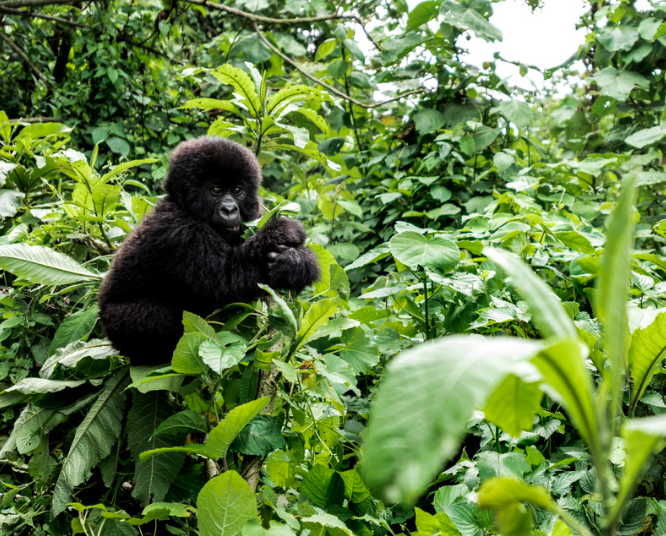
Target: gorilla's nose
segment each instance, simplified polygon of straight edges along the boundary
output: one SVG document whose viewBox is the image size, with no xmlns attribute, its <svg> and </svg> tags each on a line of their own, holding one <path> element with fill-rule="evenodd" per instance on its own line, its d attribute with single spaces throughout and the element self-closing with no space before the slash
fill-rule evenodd
<svg viewBox="0 0 666 536">
<path fill-rule="evenodd" d="M 227 216 L 233 216 L 237 214 L 239 210 L 237 203 L 233 200 L 224 200 L 221 205 L 221 211 L 222 215 Z"/>
</svg>

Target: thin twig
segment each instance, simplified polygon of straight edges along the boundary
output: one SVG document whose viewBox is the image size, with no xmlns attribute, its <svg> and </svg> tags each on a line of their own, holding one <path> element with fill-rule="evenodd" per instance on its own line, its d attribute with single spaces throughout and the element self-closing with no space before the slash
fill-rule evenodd
<svg viewBox="0 0 666 536">
<path fill-rule="evenodd" d="M 393 98 L 373 104 L 365 104 L 349 96 L 345 93 L 328 84 L 308 73 L 289 57 L 284 54 L 271 43 L 259 29 L 255 21 L 251 21 L 254 30 L 263 42 L 276 54 L 302 74 L 317 84 L 320 85 L 336 95 L 360 107 L 367 109 L 373 109 L 388 103 L 399 100 L 410 95 L 422 93 L 426 91 L 425 89 L 414 90 L 399 95 Z"/>
<path fill-rule="evenodd" d="M 54 117 L 34 117 L 32 118 L 21 118 L 9 119 L 9 123 L 31 123 L 54 122 L 58 121 L 58 119 Z"/>
<path fill-rule="evenodd" d="M 13 9 L 4 7 L 4 2 L 0 4 L 0 12 L 13 15 L 36 18 L 53 21 L 59 23 L 75 27 L 85 28 L 88 27 L 82 24 L 71 21 L 70 20 L 31 11 L 18 9 Z"/>
<path fill-rule="evenodd" d="M 117 38 L 118 42 L 125 42 L 132 46 L 142 49 L 153 54 L 157 56 L 162 57 L 170 62 L 176 64 L 183 65 L 186 63 L 182 60 L 178 60 L 169 57 L 164 53 L 158 50 L 153 47 L 134 41 L 129 38 L 124 36 L 123 34 L 119 34 Z"/>
<path fill-rule="evenodd" d="M 382 50 L 382 48 L 369 34 L 360 18 L 355 15 L 342 15 L 337 13 L 337 7 L 335 13 L 313 17 L 285 18 L 273 18 L 255 14 L 225 5 L 219 4 L 205 0 L 187 0 L 187 2 L 213 8 L 257 22 L 272 24 L 306 24 L 326 21 L 331 20 L 353 20 L 359 24 L 368 38 L 378 50 Z"/>
<path fill-rule="evenodd" d="M 36 7 L 49 5 L 62 4 L 72 4 L 80 3 L 80 0 L 6 0 L 2 2 L 2 6 L 5 8 Z"/>
<path fill-rule="evenodd" d="M 2 32 L 0 32 L 0 38 L 4 40 L 24 61 L 28 65 L 38 78 L 42 79 L 46 85 L 50 89 L 48 90 L 54 91 L 52 86 L 44 75 L 30 59 L 27 55 L 9 36 Z"/>
</svg>

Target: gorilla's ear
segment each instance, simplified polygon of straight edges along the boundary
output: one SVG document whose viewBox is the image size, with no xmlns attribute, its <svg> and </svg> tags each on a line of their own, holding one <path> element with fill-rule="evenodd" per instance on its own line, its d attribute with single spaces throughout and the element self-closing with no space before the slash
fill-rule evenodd
<svg viewBox="0 0 666 536">
<path fill-rule="evenodd" d="M 258 204 L 256 212 L 254 219 L 258 219 L 262 217 L 264 213 L 263 207 L 262 204 L 262 198 L 258 197 L 257 198 Z"/>
</svg>

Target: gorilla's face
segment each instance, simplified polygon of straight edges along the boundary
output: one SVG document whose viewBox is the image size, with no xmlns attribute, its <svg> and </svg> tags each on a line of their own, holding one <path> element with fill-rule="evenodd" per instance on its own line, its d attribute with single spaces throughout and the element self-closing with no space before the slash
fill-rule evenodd
<svg viewBox="0 0 666 536">
<path fill-rule="evenodd" d="M 221 182 L 217 182 L 209 183 L 206 194 L 213 208 L 210 221 L 212 226 L 221 232 L 236 233 L 240 231 L 240 223 L 251 219 L 242 209 L 247 193 L 247 186 L 243 180 L 238 180 L 233 183 L 228 185 Z"/>
<path fill-rule="evenodd" d="M 170 167 L 163 186 L 170 201 L 174 202 L 197 219 L 210 225 L 218 232 L 230 238 L 240 236 L 240 222 L 250 221 L 262 215 L 257 191 L 262 176 L 255 155 L 244 147 L 231 141 L 219 138 L 205 137 L 190 140 L 179 145 L 172 154 Z"/>
</svg>

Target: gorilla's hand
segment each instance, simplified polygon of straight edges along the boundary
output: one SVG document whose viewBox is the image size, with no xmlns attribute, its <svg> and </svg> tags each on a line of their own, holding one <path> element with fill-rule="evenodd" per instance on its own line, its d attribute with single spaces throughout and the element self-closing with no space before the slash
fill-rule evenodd
<svg viewBox="0 0 666 536">
<path fill-rule="evenodd" d="M 299 292 L 305 287 L 317 281 L 320 277 L 320 269 L 315 255 L 312 250 L 304 246 L 294 247 L 290 247 L 283 245 L 278 245 L 275 251 L 270 252 L 267 257 L 268 263 L 270 286 L 274 288 L 293 290 Z"/>
<path fill-rule="evenodd" d="M 266 245 L 266 255 L 270 252 L 281 252 L 280 246 L 284 246 L 294 248 L 300 246 L 305 242 L 306 234 L 302 224 L 300 222 L 283 218 L 279 218 L 269 222 L 259 233 L 260 238 Z"/>
</svg>

